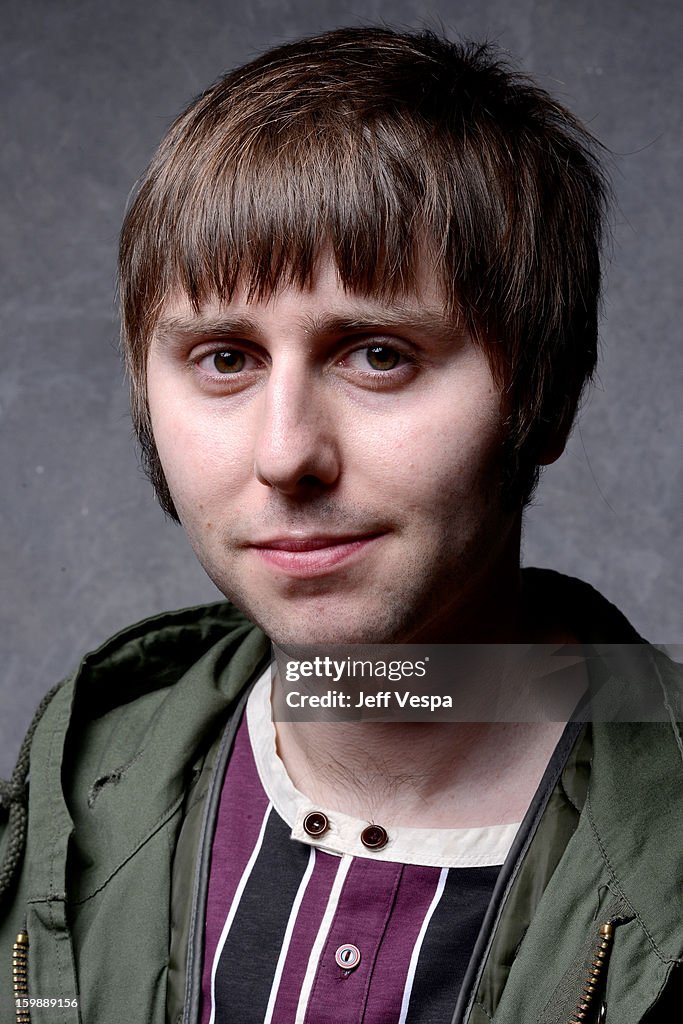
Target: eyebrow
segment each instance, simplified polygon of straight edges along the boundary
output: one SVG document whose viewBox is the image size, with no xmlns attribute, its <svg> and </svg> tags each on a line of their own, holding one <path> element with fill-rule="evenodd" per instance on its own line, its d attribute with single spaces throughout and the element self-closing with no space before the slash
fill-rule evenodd
<svg viewBox="0 0 683 1024">
<path fill-rule="evenodd" d="M 375 310 L 367 309 L 341 313 L 330 312 L 312 316 L 305 314 L 298 320 L 306 335 L 313 337 L 323 337 L 374 330 L 408 330 L 427 334 L 447 341 L 462 337 L 466 329 L 462 322 L 436 310 L 390 306 Z M 245 336 L 260 337 L 263 333 L 258 317 L 225 313 L 201 312 L 197 314 L 172 313 L 168 315 L 161 315 L 153 332 L 154 340 L 161 344 L 176 344 L 197 338 L 236 338 Z"/>
<path fill-rule="evenodd" d="M 153 339 L 162 344 L 170 344 L 200 337 L 235 337 L 258 332 L 256 322 L 248 317 L 201 314 L 195 315 L 174 314 L 160 317 L 153 331 Z"/>
</svg>

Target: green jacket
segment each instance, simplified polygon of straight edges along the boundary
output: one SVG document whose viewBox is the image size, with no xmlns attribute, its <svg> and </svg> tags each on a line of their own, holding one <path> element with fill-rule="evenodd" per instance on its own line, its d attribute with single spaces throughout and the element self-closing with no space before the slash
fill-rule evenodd
<svg viewBox="0 0 683 1024">
<path fill-rule="evenodd" d="M 10 818 L 0 812 L 0 856 L 15 861 L 12 878 L 0 903 L 0 1024 L 15 1022 L 12 970 L 13 945 L 20 930 L 28 934 L 28 997 L 61 1001 L 61 1005 L 31 1009 L 31 1022 L 57 1024 L 196 1024 L 202 959 L 203 919 L 211 838 L 223 769 L 247 689 L 267 664 L 270 655 L 268 639 L 229 604 L 219 604 L 157 617 L 126 630 L 90 655 L 50 699 L 31 740 L 27 835 L 20 857 L 20 806 L 26 797 L 19 778 L 1 793 Z M 665 671 L 660 684 L 668 722 L 599 724 L 567 738 L 569 757 L 556 769 L 550 767 L 481 935 L 454 1020 L 478 1024 L 563 1024 L 595 1021 L 604 1002 L 609 1024 L 664 1024 L 680 1018 L 683 943 L 683 748 L 679 692 Z M 583 1018 L 577 1009 L 590 978 L 596 981 Z M 587 586 L 573 582 L 582 598 L 597 599 Z M 625 621 L 603 601 L 624 636 Z M 605 923 L 612 924 L 612 936 L 599 936 Z"/>
</svg>

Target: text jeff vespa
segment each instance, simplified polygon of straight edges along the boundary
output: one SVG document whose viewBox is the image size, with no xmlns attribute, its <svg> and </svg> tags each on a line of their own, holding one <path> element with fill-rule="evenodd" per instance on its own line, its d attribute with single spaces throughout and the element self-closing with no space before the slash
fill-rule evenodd
<svg viewBox="0 0 683 1024">
<path fill-rule="evenodd" d="M 332 708 L 345 709 L 359 708 L 376 709 L 428 709 L 432 711 L 452 707 L 452 698 L 448 695 L 402 690 L 358 690 L 352 694 L 340 689 L 329 689 L 314 693 L 291 689 L 285 695 L 286 706 L 295 709 L 328 709 Z M 382 678 L 392 682 L 402 681 L 408 678 L 423 678 L 427 672 L 428 656 L 422 660 L 412 661 L 358 661 L 348 658 L 339 661 L 329 657 L 316 657 L 308 661 L 288 661 L 284 675 L 288 683 L 296 682 L 304 678 L 320 680 L 332 680 L 337 683 L 365 677 L 375 681 Z"/>
</svg>

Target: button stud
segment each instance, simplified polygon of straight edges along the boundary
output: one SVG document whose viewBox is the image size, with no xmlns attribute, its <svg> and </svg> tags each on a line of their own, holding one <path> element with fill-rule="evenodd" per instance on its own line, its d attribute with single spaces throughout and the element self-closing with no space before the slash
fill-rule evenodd
<svg viewBox="0 0 683 1024">
<path fill-rule="evenodd" d="M 373 850 L 377 850 L 383 848 L 388 841 L 388 835 L 386 830 L 380 825 L 368 825 L 361 833 L 360 837 L 361 841 L 366 848 Z"/>
<path fill-rule="evenodd" d="M 324 834 L 329 829 L 329 821 L 326 815 L 319 811 L 313 811 L 306 815 L 303 822 L 303 827 L 306 833 L 312 837 L 316 838 Z"/>
<path fill-rule="evenodd" d="M 359 948 L 352 944 L 348 943 L 340 946 L 336 951 L 335 956 L 335 960 L 338 966 L 346 971 L 350 971 L 354 969 L 359 965 L 361 958 L 361 954 Z"/>
</svg>

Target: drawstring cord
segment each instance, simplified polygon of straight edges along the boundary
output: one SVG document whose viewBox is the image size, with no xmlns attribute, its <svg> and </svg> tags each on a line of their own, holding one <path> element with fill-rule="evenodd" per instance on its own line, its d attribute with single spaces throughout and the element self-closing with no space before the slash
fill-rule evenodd
<svg viewBox="0 0 683 1024">
<path fill-rule="evenodd" d="M 0 869 L 0 906 L 9 892 L 22 858 L 26 838 L 28 814 L 27 803 L 28 780 L 31 744 L 36 728 L 52 699 L 63 684 L 59 682 L 42 698 L 22 743 L 15 768 L 9 781 L 0 780 L 0 808 L 8 813 L 8 841 L 6 851 Z"/>
<path fill-rule="evenodd" d="M 51 700 L 64 683 L 60 682 L 45 695 L 38 706 L 21 746 L 15 768 L 9 781 L 0 780 L 0 809 L 8 813 L 8 843 L 0 870 L 0 905 L 9 894 L 23 855 L 26 838 L 28 814 L 28 782 L 31 743 L 36 729 Z M 12 969 L 16 1024 L 30 1024 L 30 1010 L 24 1004 L 28 996 L 28 954 L 29 940 L 25 925 L 17 936 L 12 949 Z"/>
</svg>

